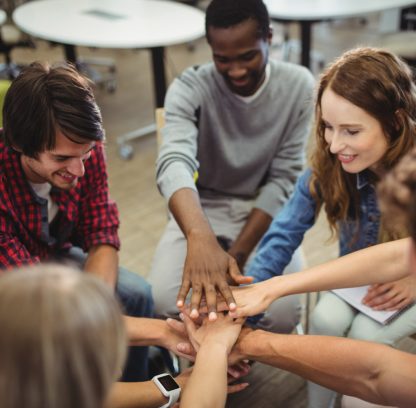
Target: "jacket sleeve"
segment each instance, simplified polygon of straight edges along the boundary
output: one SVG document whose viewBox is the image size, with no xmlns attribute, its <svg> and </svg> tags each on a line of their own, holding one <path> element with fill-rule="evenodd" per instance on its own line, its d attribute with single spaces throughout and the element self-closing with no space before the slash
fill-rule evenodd
<svg viewBox="0 0 416 408">
<path fill-rule="evenodd" d="M 310 170 L 307 170 L 297 181 L 293 194 L 289 200 L 272 222 L 268 230 L 260 242 L 258 249 L 253 260 L 249 266 L 247 275 L 254 277 L 255 282 L 263 281 L 270 278 L 281 274 L 290 261 L 294 252 L 300 245 L 303 239 L 305 232 L 315 223 L 315 216 L 316 204 L 310 193 L 309 188 Z"/>
<path fill-rule="evenodd" d="M 168 202 L 174 192 L 182 188 L 190 188 L 196 191 L 194 179 L 194 174 L 198 170 L 199 164 L 196 158 L 197 152 L 197 137 L 198 133 L 197 124 L 198 119 L 197 116 L 200 104 L 200 97 L 191 76 L 185 72 L 173 82 L 168 91 L 165 102 L 165 125 L 162 131 L 162 144 L 156 164 L 156 176 L 158 188 Z"/>
</svg>

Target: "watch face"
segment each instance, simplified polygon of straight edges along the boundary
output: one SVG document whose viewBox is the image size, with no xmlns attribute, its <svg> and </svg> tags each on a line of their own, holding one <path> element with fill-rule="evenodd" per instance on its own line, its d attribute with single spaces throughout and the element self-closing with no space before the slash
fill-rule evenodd
<svg viewBox="0 0 416 408">
<path fill-rule="evenodd" d="M 180 388 L 178 384 L 176 382 L 171 375 L 168 374 L 158 377 L 158 380 L 163 386 L 167 391 L 172 391 Z"/>
</svg>

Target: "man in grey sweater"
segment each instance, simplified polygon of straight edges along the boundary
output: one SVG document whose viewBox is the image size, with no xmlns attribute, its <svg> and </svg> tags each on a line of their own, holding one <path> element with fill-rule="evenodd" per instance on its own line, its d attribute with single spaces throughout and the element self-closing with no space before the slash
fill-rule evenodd
<svg viewBox="0 0 416 408">
<path fill-rule="evenodd" d="M 160 315 L 174 315 L 183 304 L 191 288 L 191 316 L 197 317 L 201 297 L 205 295 L 210 319 L 215 320 L 217 294 L 223 295 L 231 310 L 236 307 L 228 284 L 251 283 L 251 278 L 243 276 L 240 272 L 273 218 L 290 195 L 297 177 L 303 166 L 305 147 L 312 111 L 313 77 L 305 68 L 291 64 L 267 60 L 272 34 L 268 13 L 262 0 L 213 0 L 208 7 L 206 17 L 206 36 L 213 53 L 213 63 L 187 69 L 169 88 L 165 102 L 165 114 L 166 124 L 163 130 L 163 142 L 157 161 L 157 181 L 159 189 L 167 201 L 172 215 L 156 251 L 149 279 L 153 286 L 156 313 Z M 298 298 L 278 300 L 277 310 L 267 312 L 279 315 L 279 324 L 271 323 L 266 315 L 262 320 L 262 328 L 290 332 L 297 320 Z M 287 271 L 296 271 L 302 268 L 301 255 L 297 253 Z"/>
</svg>

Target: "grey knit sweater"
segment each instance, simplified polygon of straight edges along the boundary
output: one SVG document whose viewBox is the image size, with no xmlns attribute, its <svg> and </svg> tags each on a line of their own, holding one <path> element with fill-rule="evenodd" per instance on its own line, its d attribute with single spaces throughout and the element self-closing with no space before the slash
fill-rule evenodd
<svg viewBox="0 0 416 408">
<path fill-rule="evenodd" d="M 297 65 L 282 62 L 270 61 L 271 68 L 269 81 L 259 95 L 252 101 L 247 103 L 231 92 L 212 63 L 186 69 L 169 87 L 165 102 L 165 112 L 166 124 L 162 132 L 163 141 L 156 165 L 158 187 L 167 201 L 174 192 L 182 188 L 197 188 L 201 196 L 241 197 L 255 200 L 254 206 L 274 216 L 289 196 L 298 175 L 303 167 L 306 141 L 310 131 L 310 122 L 313 109 L 313 93 L 314 79 L 307 69 Z M 192 176 L 197 169 L 199 174 L 196 187 Z"/>
</svg>

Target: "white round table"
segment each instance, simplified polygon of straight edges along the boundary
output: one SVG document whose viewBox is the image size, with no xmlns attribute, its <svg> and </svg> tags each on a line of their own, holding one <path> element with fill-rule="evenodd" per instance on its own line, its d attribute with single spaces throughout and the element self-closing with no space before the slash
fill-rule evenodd
<svg viewBox="0 0 416 408">
<path fill-rule="evenodd" d="M 166 91 L 166 82 L 164 62 L 164 47 L 171 45 L 192 41 L 204 35 L 204 13 L 196 8 L 175 2 L 162 0 L 40 0 L 26 3 L 16 9 L 13 14 L 13 19 L 16 25 L 23 31 L 35 37 L 62 44 L 65 48 L 66 59 L 71 62 L 76 62 L 75 46 L 83 46 L 105 48 L 145 48 L 151 50 L 152 57 L 156 107 L 163 106 L 164 98 Z"/>
<path fill-rule="evenodd" d="M 301 42 L 302 46 L 301 59 L 301 64 L 310 68 L 310 53 L 312 38 L 312 26 L 314 23 L 336 19 L 364 16 L 369 13 L 383 11 L 391 9 L 408 7 L 416 5 L 416 0 L 330 0 L 264 0 L 272 19 L 279 22 L 296 22 L 300 24 L 301 30 Z"/>
<path fill-rule="evenodd" d="M 5 11 L 1 9 L 0 10 L 0 26 L 4 24 L 7 18 L 7 15 Z"/>
</svg>

